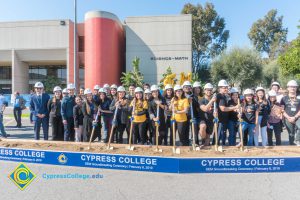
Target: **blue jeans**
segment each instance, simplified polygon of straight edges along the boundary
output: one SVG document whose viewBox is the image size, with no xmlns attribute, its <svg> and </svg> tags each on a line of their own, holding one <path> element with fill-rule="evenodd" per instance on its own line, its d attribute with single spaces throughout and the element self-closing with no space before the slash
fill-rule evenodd
<svg viewBox="0 0 300 200">
<path fill-rule="evenodd" d="M 248 145 L 246 146 L 253 146 L 254 138 L 254 133 L 256 125 L 254 124 L 249 123 L 245 122 L 242 122 L 242 126 L 243 136 L 246 129 L 247 131 L 248 129 Z"/>
<path fill-rule="evenodd" d="M 109 134 L 108 132 L 110 131 L 112 123 L 112 117 L 110 116 L 102 116 L 103 124 L 103 128 L 104 136 L 103 138 L 105 142 L 108 142 L 109 137 L 108 139 Z"/>
<path fill-rule="evenodd" d="M 0 114 L 0 130 L 2 137 L 6 137 L 7 136 L 6 132 L 4 128 L 3 119 L 3 114 Z"/>
<path fill-rule="evenodd" d="M 49 117 L 46 116 L 43 118 L 36 117 L 35 123 L 34 126 L 35 139 L 38 140 L 40 139 L 40 130 L 42 124 L 42 126 L 44 136 L 44 140 L 48 140 L 48 136 L 49 124 Z"/>
<path fill-rule="evenodd" d="M 74 141 L 75 139 L 74 121 L 74 118 L 72 117 L 70 117 L 65 120 L 67 120 L 67 124 L 64 125 L 64 141 Z"/>
<path fill-rule="evenodd" d="M 235 146 L 236 144 L 236 137 L 238 130 L 239 122 L 237 121 L 231 121 L 231 119 L 228 123 L 229 135 L 228 142 L 229 140 L 229 146 Z"/>
<path fill-rule="evenodd" d="M 221 139 L 222 141 L 222 145 L 225 145 L 226 144 L 226 140 L 227 136 L 226 133 L 228 126 L 228 124 L 226 123 L 218 123 L 218 142 L 219 144 Z"/>
</svg>

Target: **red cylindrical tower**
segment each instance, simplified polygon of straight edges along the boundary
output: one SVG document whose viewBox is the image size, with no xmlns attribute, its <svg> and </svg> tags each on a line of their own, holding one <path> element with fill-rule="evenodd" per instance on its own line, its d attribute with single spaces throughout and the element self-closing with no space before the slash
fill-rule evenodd
<svg viewBox="0 0 300 200">
<path fill-rule="evenodd" d="M 85 28 L 84 26 L 85 36 L 85 88 L 93 88 L 93 86 L 97 84 L 102 86 L 104 83 L 112 84 L 114 83 L 119 84 L 124 60 L 125 53 L 124 48 L 125 44 L 125 39 L 123 27 L 121 23 L 117 17 L 113 14 L 108 12 L 100 11 L 90 11 L 85 14 Z"/>
</svg>

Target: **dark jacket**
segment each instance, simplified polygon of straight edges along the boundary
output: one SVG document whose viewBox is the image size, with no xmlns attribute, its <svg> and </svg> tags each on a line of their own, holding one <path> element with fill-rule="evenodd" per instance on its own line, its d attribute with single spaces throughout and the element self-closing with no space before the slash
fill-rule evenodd
<svg viewBox="0 0 300 200">
<path fill-rule="evenodd" d="M 30 103 L 30 109 L 34 116 L 36 116 L 38 114 L 43 114 L 47 116 L 49 115 L 49 112 L 47 106 L 48 102 L 50 98 L 49 94 L 43 93 L 40 99 L 35 93 L 32 97 Z"/>
<path fill-rule="evenodd" d="M 66 120 L 68 118 L 73 118 L 73 108 L 75 105 L 75 96 L 71 97 L 67 96 L 62 99 L 61 109 L 61 113 L 63 120 Z"/>
<path fill-rule="evenodd" d="M 120 106 L 117 112 L 117 123 L 120 124 L 127 124 L 129 120 L 129 115 L 130 117 L 129 113 L 128 108 L 129 110 L 129 105 L 127 101 L 127 104 L 123 106 Z M 115 105 L 118 100 L 116 99 L 114 99 L 111 103 L 109 109 L 114 112 L 116 108 Z M 126 99 L 125 97 L 124 99 Z"/>
<path fill-rule="evenodd" d="M 83 116 L 82 106 L 77 105 L 76 104 L 73 108 L 74 125 L 74 128 L 78 128 L 81 125 L 83 125 L 83 121 L 84 115 Z"/>
<path fill-rule="evenodd" d="M 48 104 L 47 106 L 50 113 L 50 117 L 61 117 L 61 101 L 60 99 L 56 99 L 56 102 L 53 102 L 53 98 L 51 99 L 49 99 Z"/>
</svg>

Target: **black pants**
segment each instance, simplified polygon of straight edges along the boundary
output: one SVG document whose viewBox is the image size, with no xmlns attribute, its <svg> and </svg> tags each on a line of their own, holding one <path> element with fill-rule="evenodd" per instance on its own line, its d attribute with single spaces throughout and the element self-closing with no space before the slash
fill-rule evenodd
<svg viewBox="0 0 300 200">
<path fill-rule="evenodd" d="M 74 141 L 75 139 L 74 121 L 74 118 L 73 117 L 69 117 L 66 119 L 67 123 L 68 124 L 64 125 L 64 141 Z"/>
<path fill-rule="evenodd" d="M 126 124 L 119 123 L 116 128 L 116 142 L 119 144 L 123 144 L 123 134 L 127 126 L 126 125 Z"/>
<path fill-rule="evenodd" d="M 15 120 L 17 123 L 17 127 L 21 128 L 20 127 L 22 126 L 21 121 L 22 109 L 19 107 L 14 107 L 13 111 Z"/>
<path fill-rule="evenodd" d="M 173 127 L 171 121 L 171 116 L 167 116 L 166 123 L 166 142 L 168 138 L 168 134 L 169 135 L 170 141 L 170 146 L 174 145 L 173 144 Z"/>
<path fill-rule="evenodd" d="M 131 128 L 133 128 L 132 132 L 133 136 L 133 144 L 137 144 L 138 142 L 138 138 L 140 138 L 139 144 L 145 144 L 146 142 L 147 137 L 146 132 L 146 121 L 144 122 L 133 122 L 133 127 Z"/>
<path fill-rule="evenodd" d="M 193 123 L 193 125 L 191 122 L 191 139 L 193 144 L 193 134 L 192 130 L 193 132 L 192 126 L 194 126 L 195 141 L 196 145 L 199 145 L 199 128 L 200 120 L 201 119 L 197 120 L 197 123 Z"/>
<path fill-rule="evenodd" d="M 162 145 L 162 144 L 166 146 L 167 144 L 167 131 L 165 122 L 163 121 L 162 123 L 161 121 L 158 129 L 158 145 Z M 156 125 L 154 121 L 152 121 L 151 126 L 153 131 L 152 144 L 155 144 L 156 146 Z"/>
<path fill-rule="evenodd" d="M 176 127 L 178 131 L 180 141 L 183 147 L 184 146 L 189 146 L 189 122 L 187 121 L 183 122 L 176 122 Z"/>
<path fill-rule="evenodd" d="M 276 146 L 281 145 L 281 122 L 273 124 L 272 123 L 269 125 L 273 127 L 273 129 L 267 128 L 268 144 L 269 146 L 273 146 L 273 131 L 274 131 L 276 142 Z"/>
<path fill-rule="evenodd" d="M 57 141 L 63 141 L 64 139 L 64 126 L 62 122 L 62 117 L 60 116 L 50 116 L 50 122 L 52 126 L 52 140 Z"/>
</svg>

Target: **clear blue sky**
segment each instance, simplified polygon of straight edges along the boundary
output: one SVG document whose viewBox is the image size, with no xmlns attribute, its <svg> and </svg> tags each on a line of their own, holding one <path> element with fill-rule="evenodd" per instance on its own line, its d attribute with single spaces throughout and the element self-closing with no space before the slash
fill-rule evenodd
<svg viewBox="0 0 300 200">
<path fill-rule="evenodd" d="M 288 39 L 289 41 L 295 38 L 300 30 L 296 29 L 299 24 L 300 16 L 299 7 L 300 9 L 300 1 L 294 0 L 212 0 L 219 15 L 225 18 L 226 24 L 226 28 L 230 30 L 230 38 L 228 42 L 228 47 L 237 46 L 249 46 L 250 44 L 247 34 L 253 22 L 262 17 L 271 9 L 278 9 L 278 14 L 284 16 L 283 25 L 288 28 Z M 184 4 L 188 2 L 195 4 L 199 3 L 203 4 L 208 1 L 200 0 L 150 0 L 78 0 L 78 21 L 82 22 L 84 19 L 84 13 L 91 10 L 102 10 L 111 12 L 117 15 L 122 22 L 128 16 L 162 15 L 179 14 Z M 40 19 L 73 19 L 73 0 L 0 0 L 0 21 L 16 21 Z"/>
</svg>

